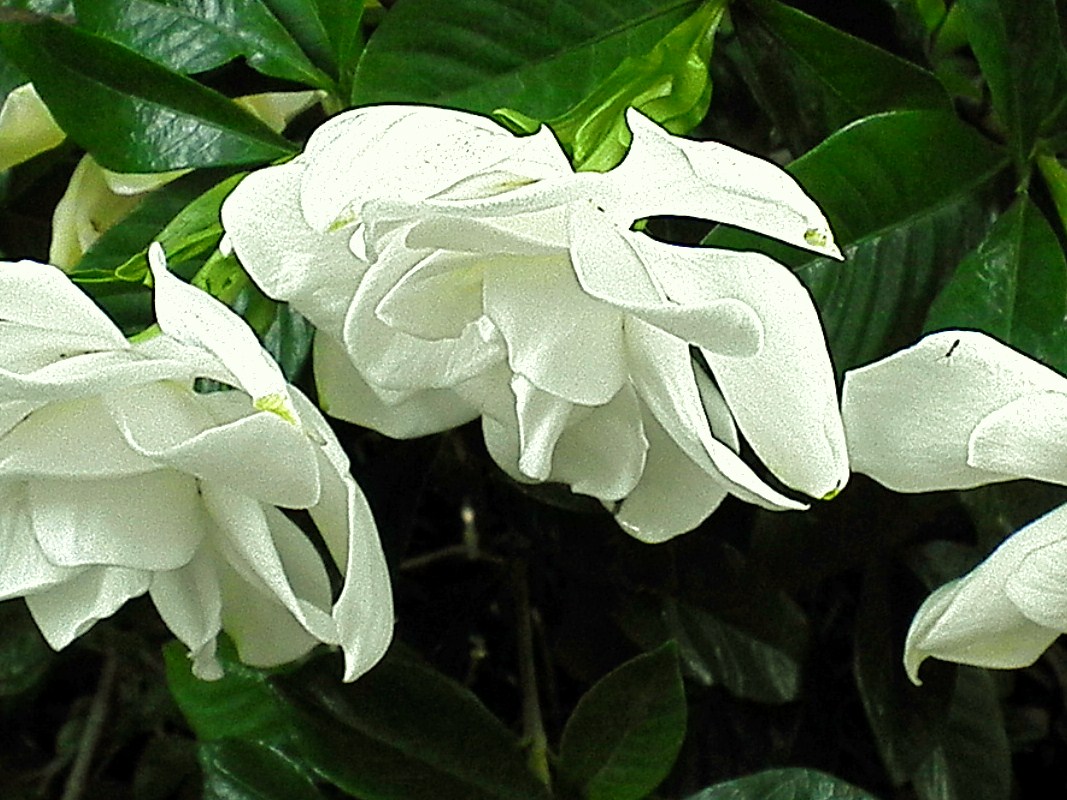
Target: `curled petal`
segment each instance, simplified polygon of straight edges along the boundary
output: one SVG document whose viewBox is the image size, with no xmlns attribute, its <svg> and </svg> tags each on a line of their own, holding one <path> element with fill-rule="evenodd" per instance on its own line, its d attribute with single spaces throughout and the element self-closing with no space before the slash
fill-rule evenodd
<svg viewBox="0 0 1067 800">
<path fill-rule="evenodd" d="M 1013 477 L 1034 479 L 1067 485 L 1067 393 L 1046 391 L 1025 395 L 992 412 L 978 423 L 970 437 L 968 463 L 977 468 Z M 1062 388 L 1067 392 L 1067 381 Z"/>
<path fill-rule="evenodd" d="M 515 374 L 510 383 L 516 399 L 515 406 L 518 424 L 519 442 L 518 470 L 528 478 L 538 481 L 545 481 L 551 472 L 553 451 L 566 424 L 573 405 L 566 400 L 539 389 L 521 374 Z"/>
<path fill-rule="evenodd" d="M 1067 506 L 1061 506 L 1011 536 L 983 562 L 966 575 L 938 589 L 923 603 L 912 623 L 905 646 L 905 665 L 912 680 L 917 683 L 919 666 L 928 657 L 989 668 L 1015 668 L 1029 666 L 1065 629 L 1067 604 L 1056 565 L 1065 563 L 1060 557 L 1067 534 Z"/>
<path fill-rule="evenodd" d="M 4 483 L 0 490 L 0 553 L 4 554 L 0 561 L 0 599 L 8 599 L 39 592 L 61 584 L 79 574 L 84 568 L 59 566 L 48 560 L 37 541 L 34 531 L 28 500 L 28 494 L 25 482 Z"/>
<path fill-rule="evenodd" d="M 58 145 L 65 139 L 65 134 L 57 124 L 46 106 L 40 98 L 32 84 L 28 83 L 17 87 L 8 94 L 0 110 L 0 173 Z"/>
<path fill-rule="evenodd" d="M 596 196 L 599 203 L 627 229 L 637 219 L 659 215 L 686 216 L 713 220 L 760 233 L 802 248 L 840 259 L 841 255 L 834 242 L 828 222 L 816 204 L 796 181 L 776 164 L 716 142 L 695 141 L 671 135 L 639 112 L 631 108 L 627 113 L 627 122 L 633 134 L 633 142 L 624 160 L 614 169 L 604 174 Z"/>
<path fill-rule="evenodd" d="M 973 433 L 984 418 L 1019 398 L 1037 392 L 1067 392 L 1067 379 L 986 335 L 969 331 L 947 331 L 928 335 L 917 344 L 870 365 L 846 373 L 841 406 L 854 470 L 868 475 L 893 490 L 911 492 L 969 488 L 1016 477 L 980 467 L 981 458 L 971 464 L 969 453 Z"/>
<path fill-rule="evenodd" d="M 45 639 L 53 649 L 60 650 L 87 631 L 98 621 L 111 616 L 130 599 L 142 595 L 148 590 L 151 580 L 151 572 L 115 567 L 91 567 L 64 582 L 45 591 L 27 596 L 26 602 L 32 616 Z"/>
<path fill-rule="evenodd" d="M 209 547 L 202 547 L 188 564 L 176 570 L 158 572 L 153 575 L 149 594 L 160 616 L 177 638 L 190 649 L 193 673 L 204 680 L 217 680 L 223 676 L 222 668 L 215 656 L 215 643 L 222 626 L 222 600 L 214 554 Z"/>
</svg>

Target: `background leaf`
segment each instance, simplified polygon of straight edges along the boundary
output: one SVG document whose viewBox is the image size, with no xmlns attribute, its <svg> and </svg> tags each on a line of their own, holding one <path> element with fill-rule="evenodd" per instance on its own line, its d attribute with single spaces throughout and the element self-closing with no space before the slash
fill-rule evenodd
<svg viewBox="0 0 1067 800">
<path fill-rule="evenodd" d="M 322 800 L 323 796 L 298 763 L 279 750 L 265 745 L 238 740 L 220 740 L 201 744 L 199 751 L 199 759 L 204 775 L 203 800 Z"/>
<path fill-rule="evenodd" d="M 320 775 L 352 795 L 372 800 L 547 800 L 548 791 L 527 768 L 519 741 L 470 692 L 428 667 L 392 651 L 376 667 L 353 684 L 341 684 L 335 675 L 311 667 L 276 680 L 290 708 L 295 744 L 306 763 Z"/>
<path fill-rule="evenodd" d="M 710 787 L 686 799 L 688 800 L 879 800 L 872 795 L 844 781 L 816 770 L 790 768 L 764 771 L 756 774 Z"/>
<path fill-rule="evenodd" d="M 256 164 L 293 153 L 291 145 L 230 100 L 119 45 L 48 19 L 34 22 L 0 22 L 0 47 L 30 77 L 61 128 L 105 167 L 119 172 L 159 172 L 188 167 Z"/>
<path fill-rule="evenodd" d="M 80 24 L 87 30 L 124 45 L 176 71 L 194 73 L 212 69 L 243 55 L 249 65 L 265 74 L 328 90 L 332 88 L 332 79 L 311 63 L 294 40 L 260 0 L 218 0 L 208 3 L 197 0 L 76 0 L 75 6 Z"/>
<path fill-rule="evenodd" d="M 636 657 L 605 676 L 581 698 L 565 727 L 560 748 L 559 767 L 563 779 L 579 790 L 582 797 L 591 800 L 640 800 L 656 787 L 670 771 L 685 736 L 686 704 L 684 689 L 678 667 L 677 645 L 669 643 L 652 652 Z"/>
<path fill-rule="evenodd" d="M 565 4 L 547 0 L 456 0 L 444 4 L 435 0 L 407 0 L 393 8 L 370 37 L 356 71 L 351 104 L 356 105 L 387 102 L 413 102 L 433 104 L 486 113 L 505 106 L 539 120 L 554 118 L 591 93 L 627 56 L 646 53 L 697 8 L 698 0 L 574 0 Z"/>
<path fill-rule="evenodd" d="M 731 13 L 744 56 L 740 63 L 742 72 L 762 108 L 774 122 L 794 154 L 803 153 L 840 128 L 860 118 L 892 110 L 921 109 L 950 110 L 947 95 L 934 75 L 907 61 L 775 0 L 743 0 L 732 5 Z"/>
<path fill-rule="evenodd" d="M 1067 316 L 1067 262 L 1056 236 L 1042 213 L 1026 195 L 1020 195 L 1009 209 L 1002 214 L 978 247 L 963 260 L 932 306 L 926 324 L 927 331 L 958 328 L 979 329 L 1047 363 L 1062 372 L 1067 372 L 1067 338 L 1064 334 L 1064 321 Z"/>
</svg>

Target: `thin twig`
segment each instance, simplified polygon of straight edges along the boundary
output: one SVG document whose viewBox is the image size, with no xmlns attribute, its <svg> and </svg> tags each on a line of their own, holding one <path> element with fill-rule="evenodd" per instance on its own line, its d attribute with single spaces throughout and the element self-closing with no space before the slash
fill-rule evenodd
<svg viewBox="0 0 1067 800">
<path fill-rule="evenodd" d="M 72 767 L 65 784 L 61 800 L 79 800 L 84 793 L 90 768 L 107 716 L 108 706 L 117 673 L 117 660 L 113 653 L 106 654 L 99 682 L 85 721 Z"/>
<path fill-rule="evenodd" d="M 547 786 L 552 786 L 548 762 L 548 745 L 541 711 L 534 659 L 534 654 L 529 593 L 525 561 L 518 559 L 513 563 L 512 574 L 513 592 L 516 606 L 519 672 L 522 700 L 523 732 L 528 748 L 528 762 L 532 772 Z"/>
</svg>

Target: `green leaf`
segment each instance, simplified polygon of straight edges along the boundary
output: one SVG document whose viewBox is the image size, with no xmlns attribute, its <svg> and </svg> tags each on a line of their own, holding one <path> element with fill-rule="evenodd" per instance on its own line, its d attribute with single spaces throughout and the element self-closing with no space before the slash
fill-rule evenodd
<svg viewBox="0 0 1067 800">
<path fill-rule="evenodd" d="M 329 40 L 337 66 L 339 96 L 347 102 L 351 98 L 354 74 L 365 43 L 362 28 L 364 12 L 364 3 L 359 0 L 317 0 L 318 13 Z"/>
<path fill-rule="evenodd" d="M 1011 778 L 1011 755 L 995 683 L 989 672 L 973 667 L 960 667 L 947 722 L 941 739 L 913 777 L 914 789 L 920 800 L 1007 800 L 1012 795 Z"/>
<path fill-rule="evenodd" d="M 295 731 L 294 743 L 308 767 L 353 796 L 375 800 L 548 800 L 548 791 L 527 768 L 520 741 L 467 690 L 429 667 L 393 651 L 376 667 L 353 684 L 344 684 L 313 664 L 293 674 L 275 679 L 288 702 L 287 712 Z"/>
<path fill-rule="evenodd" d="M 861 120 L 843 129 L 787 167 L 825 211 L 848 259 L 844 263 L 818 257 L 741 232 L 718 229 L 704 240 L 709 245 L 760 249 L 794 268 L 811 293 L 820 313 L 838 372 L 875 359 L 915 339 L 946 267 L 957 263 L 984 235 L 988 226 L 987 197 L 994 178 L 1008 164 L 1006 154 L 952 115 L 931 110 L 885 113 Z"/>
<path fill-rule="evenodd" d="M 564 730 L 560 750 L 559 768 L 562 778 L 589 800 L 641 800 L 668 775 L 681 747 L 686 727 L 686 700 L 678 665 L 678 653 L 676 644 L 668 643 L 652 652 L 639 656 L 617 668 L 595 684 L 579 701 Z"/>
<path fill-rule="evenodd" d="M 695 13 L 675 28 L 646 53 L 639 56 L 629 56 L 590 94 L 564 114 L 547 122 L 570 154 L 576 170 L 606 171 L 621 161 L 632 139 L 624 117 L 627 108 L 635 107 L 675 134 L 686 133 L 698 124 L 707 112 L 712 90 L 708 66 L 714 38 L 725 9 L 726 0 L 710 0 L 701 5 Z"/>
<path fill-rule="evenodd" d="M 393 7 L 370 37 L 356 71 L 352 99 L 354 105 L 390 102 L 416 102 L 452 107 L 488 114 L 501 107 L 511 108 L 540 121 L 556 117 L 587 96 L 627 57 L 646 53 L 696 9 L 698 0 L 575 0 L 563 4 L 552 0 L 408 0 Z"/>
<path fill-rule="evenodd" d="M 280 22 L 288 33 L 301 47 L 314 63 L 330 75 L 337 75 L 337 61 L 326 22 L 336 22 L 337 16 L 331 14 L 327 7 L 332 3 L 348 2 L 352 5 L 362 5 L 361 0 L 262 0 Z"/>
<path fill-rule="evenodd" d="M 53 661 L 55 654 L 45 641 L 22 600 L 11 600 L 0 604 L 0 628 L 5 632 L 0 642 L 0 698 L 6 699 L 16 697 L 30 691 L 40 683 Z"/>
<path fill-rule="evenodd" d="M 180 642 L 172 642 L 164 648 L 167 680 L 170 691 L 197 738 L 205 742 L 233 738 L 241 738 L 276 744 L 285 741 L 289 732 L 287 716 L 269 683 L 267 674 L 241 664 L 234 653 L 224 658 L 225 675 L 217 681 L 203 681 L 192 674 L 187 650 Z M 223 657 L 233 648 L 226 640 L 222 640 Z"/>
<path fill-rule="evenodd" d="M 815 770 L 799 768 L 769 770 L 709 787 L 685 800 L 879 800 L 876 797 L 842 780 Z"/>
<path fill-rule="evenodd" d="M 204 800 L 322 800 L 323 796 L 301 765 L 279 750 L 266 745 L 238 740 L 219 740 L 201 744 L 198 757 L 204 774 Z"/>
<path fill-rule="evenodd" d="M 198 0 L 76 0 L 75 4 L 80 25 L 89 31 L 124 45 L 173 70 L 190 73 L 203 72 L 243 56 L 251 67 L 265 74 L 327 90 L 332 88 L 332 79 L 312 64 L 278 21 L 260 0 L 216 0 L 208 4 Z"/>
<path fill-rule="evenodd" d="M 969 42 L 989 87 L 994 109 L 1006 130 L 1010 148 L 1017 166 L 1024 171 L 1043 123 L 1052 116 L 1063 102 L 1064 79 L 1067 74 L 1067 53 L 1064 49 L 1055 0 L 959 0 Z"/>
<path fill-rule="evenodd" d="M 122 172 L 157 172 L 188 167 L 257 164 L 293 153 L 293 146 L 224 96 L 106 39 L 45 19 L 36 22 L 0 22 L 0 47 L 31 79 L 60 126 L 105 167 Z"/>
<path fill-rule="evenodd" d="M 926 329 L 931 331 L 957 328 L 980 329 L 1064 372 L 1067 368 L 1063 323 L 1067 313 L 1067 262 L 1055 234 L 1042 213 L 1025 195 L 1020 195 L 1013 204 L 996 222 L 983 241 L 959 265 L 955 273 L 935 301 L 927 318 Z"/>
<path fill-rule="evenodd" d="M 918 109 L 950 109 L 947 95 L 934 75 L 900 58 L 775 0 L 746 0 L 731 6 L 732 18 L 745 56 L 741 63 L 743 74 L 764 111 L 769 115 L 793 152 L 802 153 L 848 123 L 870 115 L 893 110 Z"/>
<path fill-rule="evenodd" d="M 909 571 L 882 558 L 867 570 L 856 621 L 853 655 L 853 670 L 857 686 L 878 749 L 894 784 L 899 786 L 906 782 L 928 755 L 941 731 L 953 687 L 954 670 L 927 669 L 923 686 L 918 688 L 908 680 L 902 661 L 906 634 L 915 611 L 927 590 Z"/>
</svg>

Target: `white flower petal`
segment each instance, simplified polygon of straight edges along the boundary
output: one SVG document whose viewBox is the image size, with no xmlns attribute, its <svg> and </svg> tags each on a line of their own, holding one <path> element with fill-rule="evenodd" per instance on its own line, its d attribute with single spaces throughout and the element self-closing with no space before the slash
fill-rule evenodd
<svg viewBox="0 0 1067 800">
<path fill-rule="evenodd" d="M 818 315 L 807 291 L 786 268 L 761 254 L 678 247 L 662 244 L 644 236 L 632 235 L 634 247 L 662 285 L 667 296 L 683 304 L 711 296 L 728 297 L 752 311 L 762 331 L 761 348 L 751 356 L 739 355 L 699 342 L 737 425 L 758 456 L 784 484 L 817 498 L 838 492 L 848 480 L 849 467 L 833 372 Z"/>
<path fill-rule="evenodd" d="M 1035 479 L 1067 485 L 1067 394 L 1059 392 L 1040 392 L 1021 397 L 992 412 L 978 423 L 970 437 L 968 463 L 973 467 L 1014 477 Z M 1067 392 L 1067 381 L 1063 388 Z"/>
<path fill-rule="evenodd" d="M 299 191 L 305 163 L 299 160 L 255 171 L 243 179 L 223 203 L 221 211 L 223 226 L 242 265 L 259 287 L 270 297 L 289 302 L 318 327 L 339 336 L 345 313 L 366 266 L 354 256 L 348 246 L 349 234 L 344 231 L 320 233 L 308 227 L 300 208 Z"/>
<path fill-rule="evenodd" d="M 716 509 L 728 493 L 724 485 L 709 479 L 708 472 L 687 456 L 650 413 L 645 412 L 644 429 L 648 444 L 647 458 L 639 482 L 623 501 L 615 513 L 616 520 L 622 528 L 639 540 L 649 543 L 659 543 L 694 529 Z"/>
<path fill-rule="evenodd" d="M 268 413 L 247 414 L 247 399 L 234 391 L 200 395 L 173 385 L 157 383 L 134 388 L 123 394 L 109 397 L 109 406 L 131 449 L 152 461 L 195 476 L 206 482 L 222 484 L 262 501 L 289 508 L 306 508 L 318 501 L 319 477 L 312 443 L 302 429 Z M 223 409 L 231 419 L 220 421 L 217 413 Z M 211 411 L 214 420 L 204 419 Z"/>
<path fill-rule="evenodd" d="M 640 404 L 632 387 L 627 383 L 608 404 L 590 409 L 582 408 L 573 411 L 586 413 L 580 418 L 567 425 L 553 450 L 551 480 L 568 484 L 574 492 L 593 496 L 604 501 L 620 500 L 630 494 L 641 478 L 649 445 L 644 432 Z"/>
<path fill-rule="evenodd" d="M 85 155 L 79 162 L 72 175 L 66 190 L 54 209 L 49 254 L 49 263 L 68 271 L 72 270 L 100 236 L 134 208 L 140 201 L 141 197 L 117 195 L 108 186 L 102 169 L 91 156 Z"/>
<path fill-rule="evenodd" d="M 132 451 L 110 417 L 104 404 L 96 397 L 63 403 L 54 403 L 35 410 L 0 439 L 0 475 L 7 479 L 29 477 L 74 478 L 102 478 L 141 474 L 158 469 L 158 464 Z"/>
<path fill-rule="evenodd" d="M 288 399 L 287 384 L 280 368 L 263 348 L 250 327 L 239 317 L 214 297 L 178 279 L 167 270 L 164 252 L 156 241 L 149 246 L 148 259 L 154 281 L 154 304 L 157 321 L 163 332 L 184 344 L 200 347 L 214 354 L 238 380 L 242 389 L 252 396 L 257 408 L 265 407 L 263 401 L 272 401 L 269 410 L 274 410 L 273 400 L 278 400 L 277 414 L 291 423 L 296 421 Z"/>
<path fill-rule="evenodd" d="M 46 558 L 34 534 L 25 482 L 0 484 L 0 599 L 4 600 L 45 590 L 72 578 L 84 569 L 57 566 Z"/>
<path fill-rule="evenodd" d="M 516 398 L 515 405 L 519 437 L 519 454 L 518 463 L 519 471 L 528 478 L 538 481 L 547 480 L 551 471 L 553 451 L 562 432 L 567 423 L 573 403 L 541 390 L 521 374 L 515 374 L 511 380 L 511 386 Z"/>
<path fill-rule="evenodd" d="M 181 362 L 141 359 L 129 351 L 119 350 L 78 355 L 54 361 L 36 370 L 23 374 L 0 369 L 0 392 L 26 400 L 56 401 L 73 400 L 159 380 L 188 377 L 189 368 Z"/>
<path fill-rule="evenodd" d="M 715 437 L 710 427 L 698 387 L 690 353 L 686 343 L 655 328 L 635 321 L 627 326 L 627 339 L 630 350 L 631 376 L 636 390 L 660 425 L 690 459 L 703 468 L 713 481 L 725 483 L 732 493 L 745 500 L 770 509 L 804 510 L 807 506 L 784 495 L 760 479 L 727 444 Z"/>
<path fill-rule="evenodd" d="M 327 96 L 322 90 L 307 90 L 305 91 L 271 92 L 254 94 L 235 98 L 234 102 L 261 120 L 277 133 L 281 133 L 292 119 L 318 103 Z"/>
<path fill-rule="evenodd" d="M 95 343 L 95 349 L 124 349 L 130 347 L 121 332 L 102 311 L 57 268 L 29 261 L 21 261 L 16 263 L 0 262 L 0 324 L 14 323 L 40 329 L 42 338 L 47 338 L 45 332 L 60 332 L 65 336 L 76 334 L 85 338 L 86 343 Z"/>
<path fill-rule="evenodd" d="M 153 575 L 149 594 L 161 618 L 176 637 L 189 648 L 195 674 L 203 679 L 212 680 L 222 678 L 222 669 L 215 656 L 215 640 L 222 627 L 222 596 L 215 564 L 216 558 L 211 549 L 206 546 L 200 548 L 188 564 L 176 570 L 160 571 Z"/>
<path fill-rule="evenodd" d="M 154 173 L 118 173 L 104 168 L 100 168 L 103 178 L 109 191 L 115 195 L 124 196 L 131 196 L 140 195 L 157 189 L 189 173 L 192 169 L 183 169 Z"/>
<path fill-rule="evenodd" d="M 321 331 L 316 334 L 314 345 L 314 371 L 320 406 L 333 417 L 376 430 L 386 435 L 402 439 L 413 438 L 438 432 L 466 423 L 478 416 L 478 410 L 448 389 L 434 389 L 410 392 L 405 400 L 394 403 L 385 403 L 353 365 L 347 351 L 339 341 Z"/>
<path fill-rule="evenodd" d="M 468 253 L 455 253 L 447 251 L 435 251 L 407 272 L 386 294 L 376 309 L 376 316 L 386 325 L 421 339 L 455 339 L 461 336 L 465 328 L 482 316 L 484 260 L 474 258 Z"/>
<path fill-rule="evenodd" d="M 65 134 L 57 124 L 46 106 L 40 98 L 32 84 L 26 82 L 10 91 L 0 109 L 0 173 L 60 144 L 65 138 Z"/>
<path fill-rule="evenodd" d="M 161 470 L 145 474 L 116 478 L 69 480 L 38 478 L 29 481 L 29 501 L 35 534 L 49 561 L 62 566 L 106 565 L 143 570 L 175 569 L 188 563 L 208 528 L 200 502 L 195 478 L 169 470 Z"/>
<path fill-rule="evenodd" d="M 969 488 L 1016 477 L 968 464 L 968 448 L 974 430 L 987 415 L 1023 396 L 1041 391 L 1060 392 L 1067 390 L 1067 379 L 986 335 L 969 331 L 946 331 L 925 336 L 919 343 L 877 362 L 845 374 L 842 408 L 853 470 L 868 475 L 894 491 L 927 491 Z"/>
<path fill-rule="evenodd" d="M 204 505 L 218 527 L 221 535 L 218 545 L 220 552 L 244 580 L 254 585 L 258 584 L 275 597 L 316 640 L 328 643 L 337 643 L 336 626 L 325 611 L 308 600 L 297 596 L 283 565 L 275 538 L 289 533 L 290 522 L 275 509 L 266 509 L 256 500 L 215 484 L 204 484 L 201 488 Z"/>
<path fill-rule="evenodd" d="M 552 257 L 513 263 L 499 262 L 486 269 L 484 281 L 484 311 L 498 328 L 507 344 L 509 363 L 513 371 L 524 376 L 540 389 L 564 400 L 583 405 L 602 405 L 618 393 L 626 379 L 622 315 L 618 310 L 582 293 L 569 262 Z"/>
<path fill-rule="evenodd" d="M 1067 506 L 1061 506 L 1013 535 L 970 573 L 941 587 L 926 599 L 913 620 L 905 645 L 905 665 L 912 680 L 918 683 L 918 669 L 923 660 L 928 657 L 988 668 L 1018 668 L 1032 664 L 1063 630 L 1066 618 L 1062 585 L 1056 585 L 1055 565 L 1051 561 L 1067 536 Z"/>
<path fill-rule="evenodd" d="M 33 618 L 45 639 L 53 649 L 60 650 L 87 631 L 98 621 L 111 616 L 128 600 L 147 592 L 152 574 L 144 571 L 115 567 L 94 567 L 81 572 L 63 583 L 43 592 L 26 596 L 26 602 Z"/>
<path fill-rule="evenodd" d="M 795 179 L 777 165 L 717 142 L 697 141 L 674 136 L 634 109 L 627 111 L 627 122 L 633 134 L 633 142 L 624 160 L 614 169 L 604 174 L 597 201 L 625 227 L 642 218 L 661 215 L 685 216 L 713 220 L 764 234 L 796 246 L 841 259 L 824 215 Z"/>
<path fill-rule="evenodd" d="M 682 290 L 680 281 L 674 281 L 674 293 L 668 292 L 658 277 L 656 259 L 667 258 L 684 263 L 693 259 L 702 261 L 700 272 L 716 273 L 718 266 L 713 259 L 720 251 L 702 251 L 657 243 L 645 236 L 625 233 L 612 226 L 602 214 L 588 206 L 577 205 L 571 218 L 572 262 L 578 281 L 588 294 L 691 343 L 733 356 L 749 356 L 759 352 L 763 346 L 764 323 L 749 304 L 734 298 L 733 284 L 714 273 Z"/>
</svg>

